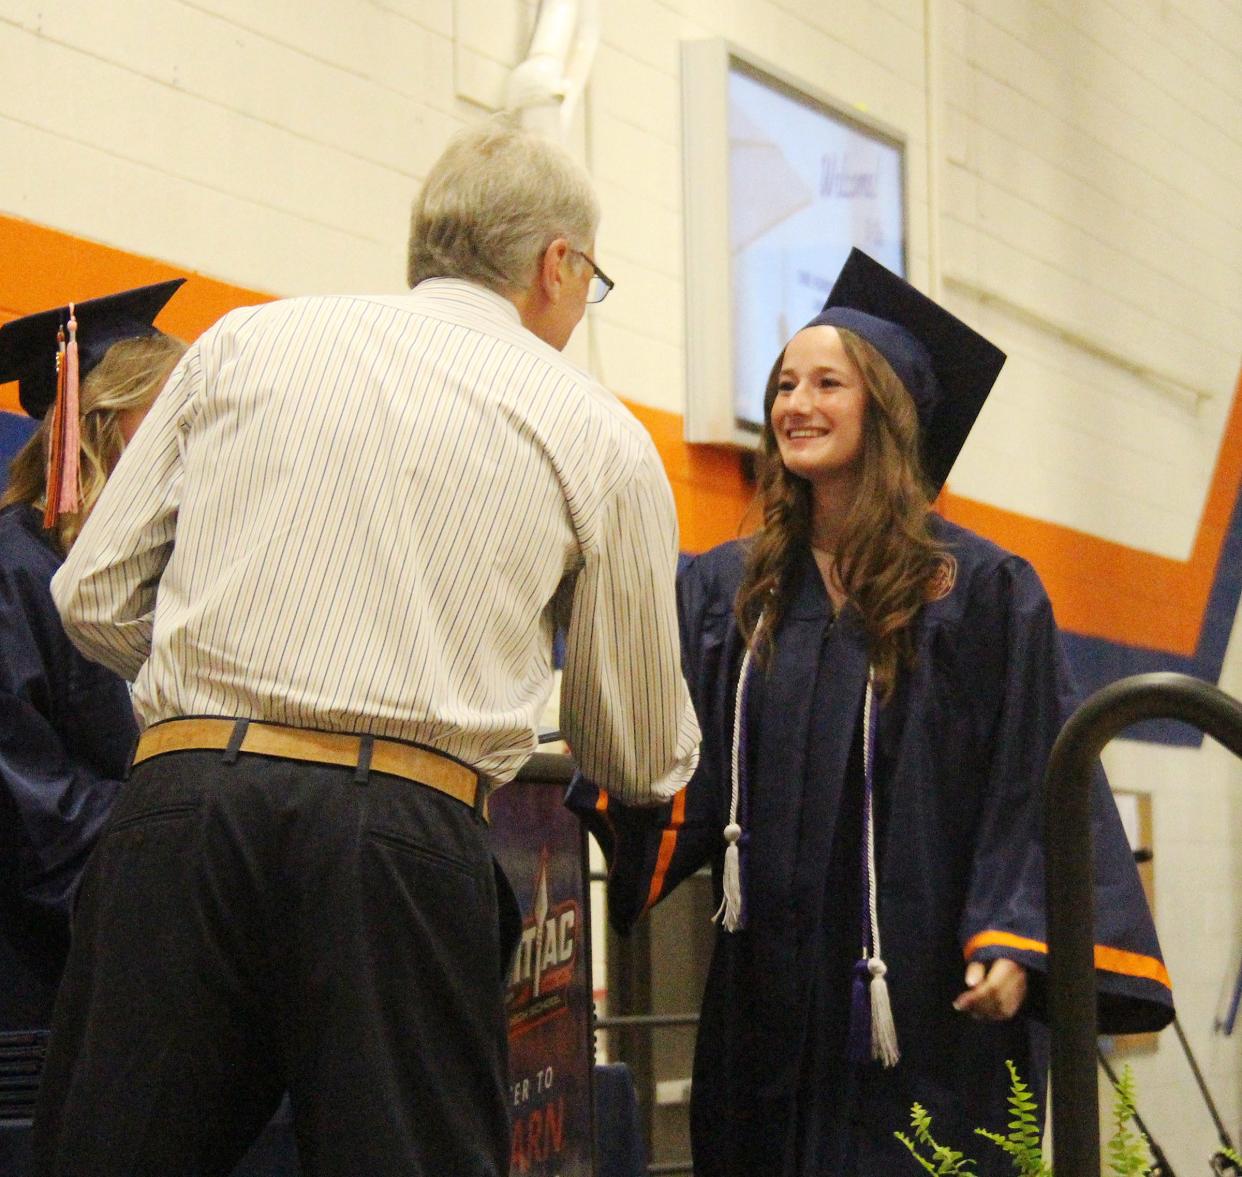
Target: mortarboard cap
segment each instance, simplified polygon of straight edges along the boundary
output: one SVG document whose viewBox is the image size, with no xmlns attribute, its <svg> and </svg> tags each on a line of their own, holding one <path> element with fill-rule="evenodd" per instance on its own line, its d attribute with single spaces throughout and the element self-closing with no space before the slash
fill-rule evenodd
<svg viewBox="0 0 1242 1177">
<path fill-rule="evenodd" d="M 58 335 L 69 319 L 68 305 L 30 315 L 0 325 L 0 383 L 18 380 L 20 404 L 33 417 L 42 419 L 56 400 Z M 74 304 L 81 379 L 100 362 L 111 346 L 120 340 L 158 334 L 152 322 L 186 279 L 178 278 Z"/>
<path fill-rule="evenodd" d="M 921 427 L 924 474 L 937 492 L 942 487 L 1005 361 L 1004 353 L 959 319 L 856 247 L 850 254 L 819 315 L 805 326 L 826 325 L 843 327 L 863 337 L 883 355 L 914 399 Z"/>
</svg>

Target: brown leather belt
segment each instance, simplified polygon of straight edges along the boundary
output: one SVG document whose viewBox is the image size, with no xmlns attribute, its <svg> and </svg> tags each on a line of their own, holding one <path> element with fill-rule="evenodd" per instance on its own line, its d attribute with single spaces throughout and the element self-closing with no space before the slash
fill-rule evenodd
<svg viewBox="0 0 1242 1177">
<path fill-rule="evenodd" d="M 163 721 L 142 732 L 132 761 L 133 765 L 170 752 L 190 750 L 216 750 L 225 752 L 228 760 L 239 754 L 253 754 L 314 763 L 355 768 L 361 779 L 370 771 L 396 776 L 437 790 L 464 803 L 486 818 L 486 795 L 476 771 L 451 758 L 423 746 L 367 736 L 289 727 L 266 722 L 215 718 L 189 718 Z"/>
</svg>

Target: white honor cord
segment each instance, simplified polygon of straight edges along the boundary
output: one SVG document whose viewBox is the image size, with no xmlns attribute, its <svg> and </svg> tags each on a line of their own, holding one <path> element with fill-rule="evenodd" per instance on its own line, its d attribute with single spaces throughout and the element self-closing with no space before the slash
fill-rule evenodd
<svg viewBox="0 0 1242 1177">
<path fill-rule="evenodd" d="M 871 785 L 874 770 L 871 734 L 871 719 L 873 703 L 873 671 L 869 670 L 864 699 L 863 732 L 864 780 L 866 784 L 866 812 L 865 816 L 867 832 L 866 859 L 867 885 L 871 935 L 870 952 L 873 959 L 881 957 L 881 950 L 876 881 L 874 811 Z"/>
<path fill-rule="evenodd" d="M 722 882 L 722 902 L 713 917 L 713 922 L 721 922 L 726 931 L 733 932 L 740 926 L 742 902 L 740 874 L 740 852 L 739 843 L 742 831 L 738 819 L 740 784 L 740 749 L 746 681 L 751 661 L 751 645 L 748 644 L 741 665 L 735 696 L 734 720 L 731 747 L 731 794 L 729 820 L 723 832 L 726 843 Z M 762 621 L 762 615 L 755 629 L 756 636 Z"/>
<path fill-rule="evenodd" d="M 863 743 L 867 841 L 866 847 L 867 895 L 870 920 L 871 942 L 868 964 L 871 1011 L 871 1055 L 886 1067 L 895 1065 L 900 1055 L 886 978 L 887 968 L 882 960 L 876 878 L 874 810 L 872 785 L 874 776 L 872 729 L 872 718 L 874 687 L 874 670 L 869 670 L 864 700 Z"/>
</svg>

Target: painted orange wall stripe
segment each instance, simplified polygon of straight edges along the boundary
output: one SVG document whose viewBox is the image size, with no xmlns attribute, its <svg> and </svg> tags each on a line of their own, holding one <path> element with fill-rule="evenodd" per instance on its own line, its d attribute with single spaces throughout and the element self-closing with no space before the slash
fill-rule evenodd
<svg viewBox="0 0 1242 1177">
<path fill-rule="evenodd" d="M 671 820 L 663 834 L 658 852 L 656 865 L 643 911 L 649 910 L 661 896 L 664 881 L 676 847 L 679 831 L 684 821 L 687 789 L 684 788 L 674 796 Z"/>
<path fill-rule="evenodd" d="M 224 313 L 239 306 L 269 301 L 273 295 L 221 282 L 189 270 L 82 239 L 17 218 L 0 216 L 0 256 L 5 260 L 0 269 L 0 321 L 41 310 L 179 276 L 190 279 L 157 320 L 161 329 L 188 341 L 194 339 Z M 0 409 L 20 413 L 16 384 L 0 385 Z"/>
<path fill-rule="evenodd" d="M 680 415 L 627 401 L 627 406 L 651 434 L 669 479 L 677 509 L 683 551 L 697 553 L 738 536 L 743 517 L 754 491 L 743 475 L 738 451 L 722 447 L 691 445 L 684 440 L 684 418 Z"/>
<path fill-rule="evenodd" d="M 945 492 L 937 507 L 949 519 L 976 530 L 1031 561 L 1048 588 L 1060 624 L 1075 633 L 1154 650 L 1189 656 L 1196 650 L 1227 529 L 1242 480 L 1242 378 L 1240 374 L 1200 522 L 1188 561 L 1180 561 L 1147 553 L 1076 530 Z M 737 536 L 753 492 L 742 475 L 740 456 L 727 448 L 690 445 L 684 441 L 681 415 L 626 402 L 651 433 L 670 477 L 679 515 L 683 551 L 698 552 Z"/>
<path fill-rule="evenodd" d="M 1094 945 L 1094 966 L 1101 970 L 1156 981 L 1171 990 L 1171 980 L 1163 963 L 1156 958 L 1102 945 Z M 990 946 L 1007 947 L 1047 954 L 1047 945 L 1042 942 L 997 930 L 987 930 L 972 937 L 963 950 L 964 957 L 969 960 L 977 949 Z"/>
<path fill-rule="evenodd" d="M 1189 656 L 1195 653 L 1224 540 L 1242 478 L 1242 381 L 1240 377 L 1190 558 L 1179 561 L 1146 553 L 1071 529 L 945 492 L 938 505 L 948 518 L 977 530 L 1032 561 L 1046 584 L 1061 625 L 1076 633 L 1143 648 Z M 271 296 L 12 217 L 0 217 L 0 319 L 183 274 L 192 278 L 160 317 L 160 327 L 191 340 L 228 309 L 268 300 Z M 669 476 L 679 516 L 683 551 L 699 552 L 738 535 L 752 492 L 742 473 L 740 455 L 727 448 L 686 444 L 682 415 L 627 402 L 652 435 Z M 0 408 L 18 412 L 15 384 L 0 386 Z"/>
</svg>

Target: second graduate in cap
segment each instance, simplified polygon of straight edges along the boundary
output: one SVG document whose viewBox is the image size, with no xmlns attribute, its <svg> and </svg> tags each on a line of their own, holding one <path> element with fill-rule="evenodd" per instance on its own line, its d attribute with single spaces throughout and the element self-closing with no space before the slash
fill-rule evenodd
<svg viewBox="0 0 1242 1177">
<path fill-rule="evenodd" d="M 859 251 L 853 252 L 822 313 L 791 339 L 773 366 L 765 395 L 759 532 L 692 560 L 679 582 L 684 664 L 704 735 L 701 768 L 661 815 L 623 809 L 580 780 L 571 795 L 610 856 L 609 901 L 613 923 L 625 927 L 691 873 L 710 863 L 719 904 L 717 937 L 699 1028 L 690 1112 L 697 1177 L 868 1177 L 918 1168 L 895 1137 L 917 1100 L 932 1113 L 938 1140 L 974 1152 L 976 1125 L 1006 1132 L 1007 1058 L 1042 1095 L 1043 1064 L 1031 1032 L 1041 1013 L 1046 952 L 1040 797 L 1048 752 L 1075 702 L 1050 603 L 1029 564 L 932 513 L 930 506 L 1005 360 L 988 341 Z M 1095 784 L 1097 881 L 1109 900 L 1097 905 L 1098 984 L 1104 1032 L 1159 1029 L 1173 1014 L 1168 978 L 1121 823 L 1102 778 Z M 1000 1152 L 980 1174 L 1009 1173 L 1010 1160 Z"/>
<path fill-rule="evenodd" d="M 74 888 L 120 786 L 137 732 L 126 684 L 110 671 L 83 657 L 66 637 L 48 585 L 83 525 L 125 445 L 185 347 L 153 327 L 152 320 L 184 280 L 179 279 L 30 315 L 0 326 L 0 382 L 18 381 L 21 406 L 42 423 L 12 463 L 0 510 L 0 833 L 0 1030 L 46 1027 L 68 947 L 70 909 Z"/>
</svg>

